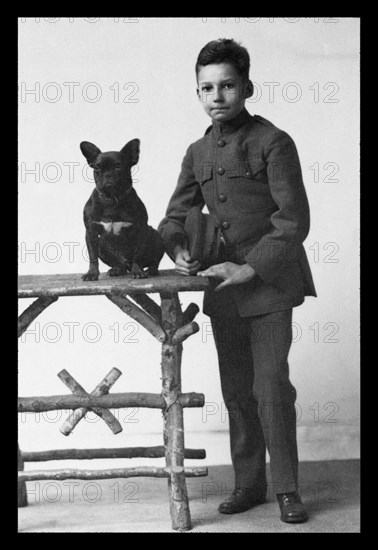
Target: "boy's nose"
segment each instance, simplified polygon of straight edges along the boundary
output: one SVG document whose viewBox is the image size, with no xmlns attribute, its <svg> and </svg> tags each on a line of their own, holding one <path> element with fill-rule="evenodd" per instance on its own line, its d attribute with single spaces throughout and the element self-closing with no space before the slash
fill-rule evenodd
<svg viewBox="0 0 378 550">
<path fill-rule="evenodd" d="M 223 91 L 220 89 L 216 89 L 214 94 L 213 101 L 216 102 L 222 102 L 224 100 Z"/>
</svg>

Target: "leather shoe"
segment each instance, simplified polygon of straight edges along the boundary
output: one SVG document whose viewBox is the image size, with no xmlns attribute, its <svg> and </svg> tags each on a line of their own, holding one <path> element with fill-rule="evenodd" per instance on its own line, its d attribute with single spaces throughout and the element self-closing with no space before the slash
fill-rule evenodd
<svg viewBox="0 0 378 550">
<path fill-rule="evenodd" d="M 280 507 L 281 515 L 280 519 L 284 522 L 291 523 L 302 523 L 308 520 L 308 515 L 306 511 L 299 495 L 297 492 L 291 492 L 289 493 L 277 494 L 277 499 Z"/>
<path fill-rule="evenodd" d="M 257 505 L 262 504 L 266 501 L 266 497 L 261 495 L 256 494 L 254 490 L 250 488 L 236 488 L 232 493 L 230 497 L 220 504 L 218 509 L 220 513 L 227 514 L 233 514 L 243 512 Z"/>
</svg>

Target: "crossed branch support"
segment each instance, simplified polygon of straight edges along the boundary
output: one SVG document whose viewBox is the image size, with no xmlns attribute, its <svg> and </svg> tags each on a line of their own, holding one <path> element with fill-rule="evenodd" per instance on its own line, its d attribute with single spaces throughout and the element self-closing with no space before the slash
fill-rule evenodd
<svg viewBox="0 0 378 550">
<path fill-rule="evenodd" d="M 58 373 L 58 376 L 63 383 L 68 387 L 75 396 L 82 397 L 99 397 L 109 393 L 109 390 L 122 374 L 122 372 L 116 368 L 112 368 L 108 374 L 105 377 L 89 395 L 80 384 L 64 369 Z M 60 430 L 63 435 L 68 436 L 79 422 L 86 415 L 89 410 L 93 410 L 94 413 L 104 420 L 114 434 L 120 433 L 122 431 L 122 427 L 119 422 L 109 410 L 105 408 L 94 407 L 90 409 L 85 407 L 81 407 L 73 411 L 66 420 L 61 427 Z"/>
</svg>

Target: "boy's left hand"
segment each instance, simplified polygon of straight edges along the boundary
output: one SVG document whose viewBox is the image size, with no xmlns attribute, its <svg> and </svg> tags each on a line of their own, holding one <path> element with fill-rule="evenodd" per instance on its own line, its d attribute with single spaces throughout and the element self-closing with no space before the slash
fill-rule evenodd
<svg viewBox="0 0 378 550">
<path fill-rule="evenodd" d="M 231 262 L 226 262 L 214 265 L 203 271 L 198 271 L 197 276 L 208 277 L 214 277 L 224 279 L 224 281 L 215 288 L 216 292 L 227 286 L 235 284 L 240 284 L 251 280 L 256 274 L 255 270 L 248 264 L 239 265 Z"/>
</svg>

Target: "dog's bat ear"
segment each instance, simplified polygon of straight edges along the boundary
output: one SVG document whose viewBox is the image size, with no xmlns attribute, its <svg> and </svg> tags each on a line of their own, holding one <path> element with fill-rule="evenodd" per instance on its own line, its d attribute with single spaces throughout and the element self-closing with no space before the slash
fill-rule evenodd
<svg viewBox="0 0 378 550">
<path fill-rule="evenodd" d="M 140 140 L 138 139 L 133 139 L 124 146 L 120 151 L 123 156 L 127 157 L 128 161 L 129 161 L 131 166 L 132 166 L 138 163 L 139 158 L 140 146 Z"/>
<path fill-rule="evenodd" d="M 80 143 L 80 147 L 81 151 L 87 160 L 89 165 L 91 166 L 95 161 L 97 157 L 101 152 L 99 148 L 90 142 L 84 141 Z"/>
</svg>

